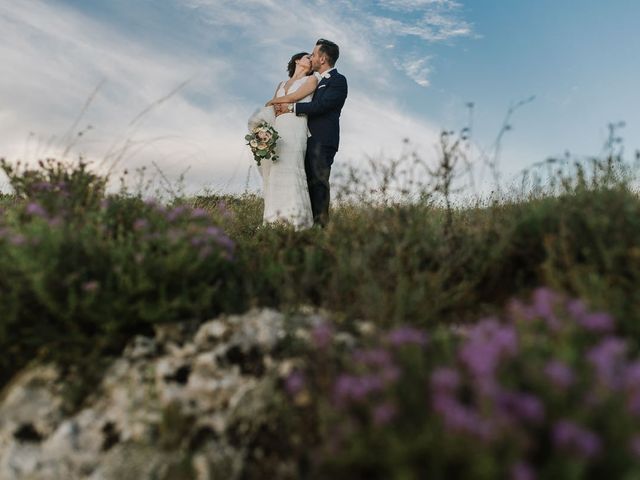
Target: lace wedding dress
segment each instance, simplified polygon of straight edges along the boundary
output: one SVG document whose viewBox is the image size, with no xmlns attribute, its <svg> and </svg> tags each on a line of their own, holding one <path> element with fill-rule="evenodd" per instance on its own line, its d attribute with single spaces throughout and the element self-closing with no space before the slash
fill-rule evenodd
<svg viewBox="0 0 640 480">
<path fill-rule="evenodd" d="M 297 230 L 308 228 L 313 225 L 313 218 L 304 164 L 308 133 L 306 116 L 298 116 L 292 113 L 278 116 L 272 124 L 279 134 L 279 138 L 276 145 L 278 160 L 274 162 L 265 160 L 261 162 L 259 169 L 263 179 L 264 205 L 264 212 L 263 219 L 264 223 L 283 222 L 288 222 Z M 304 77 L 294 82 L 286 93 L 284 87 L 286 82 L 282 82 L 277 92 L 278 97 L 292 93 L 302 86 L 307 79 Z M 313 93 L 299 101 L 304 102 L 311 101 Z"/>
</svg>

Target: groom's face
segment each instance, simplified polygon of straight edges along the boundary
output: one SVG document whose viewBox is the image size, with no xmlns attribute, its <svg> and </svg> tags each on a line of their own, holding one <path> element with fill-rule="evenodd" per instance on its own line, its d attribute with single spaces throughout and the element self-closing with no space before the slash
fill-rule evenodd
<svg viewBox="0 0 640 480">
<path fill-rule="evenodd" d="M 317 71 L 321 69 L 323 63 L 324 57 L 324 56 L 320 51 L 320 45 L 316 45 L 312 53 L 311 58 L 312 71 Z"/>
</svg>

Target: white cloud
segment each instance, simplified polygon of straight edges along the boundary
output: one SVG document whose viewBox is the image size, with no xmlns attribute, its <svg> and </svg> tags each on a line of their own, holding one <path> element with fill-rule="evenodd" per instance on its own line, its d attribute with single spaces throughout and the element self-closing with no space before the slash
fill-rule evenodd
<svg viewBox="0 0 640 480">
<path fill-rule="evenodd" d="M 459 8 L 461 4 L 452 0 L 378 0 L 378 3 L 384 8 L 410 11 L 426 7 L 438 6 L 450 9 Z"/>
<path fill-rule="evenodd" d="M 410 78 L 422 87 L 428 87 L 430 84 L 430 74 L 432 73 L 432 69 L 429 63 L 432 57 L 426 57 L 424 58 L 409 58 L 407 59 L 399 65 L 407 75 Z"/>
<path fill-rule="evenodd" d="M 394 12 L 405 13 L 400 17 L 393 15 L 383 15 L 378 11 L 372 17 L 373 22 L 381 33 L 385 35 L 414 37 L 430 43 L 446 41 L 461 37 L 469 37 L 473 35 L 472 25 L 460 17 L 458 13 L 462 6 L 460 3 L 450 0 L 378 0 L 377 4 L 387 11 L 382 13 Z"/>
</svg>

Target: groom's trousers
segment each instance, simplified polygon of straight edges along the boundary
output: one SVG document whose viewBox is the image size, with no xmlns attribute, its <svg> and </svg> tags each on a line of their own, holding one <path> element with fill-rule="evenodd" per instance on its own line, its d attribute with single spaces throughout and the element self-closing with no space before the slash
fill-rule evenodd
<svg viewBox="0 0 640 480">
<path fill-rule="evenodd" d="M 324 145 L 310 137 L 307 144 L 307 149 L 305 159 L 305 167 L 312 210 L 315 225 L 325 226 L 329 218 L 330 187 L 329 180 L 331 168 L 337 149 L 329 145 Z"/>
</svg>

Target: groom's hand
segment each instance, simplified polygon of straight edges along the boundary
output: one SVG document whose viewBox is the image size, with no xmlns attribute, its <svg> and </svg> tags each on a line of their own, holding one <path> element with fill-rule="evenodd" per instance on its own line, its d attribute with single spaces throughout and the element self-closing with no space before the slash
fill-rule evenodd
<svg viewBox="0 0 640 480">
<path fill-rule="evenodd" d="M 281 115 L 282 114 L 287 113 L 287 108 L 285 104 L 275 104 L 274 107 L 276 115 L 277 116 Z"/>
</svg>

